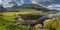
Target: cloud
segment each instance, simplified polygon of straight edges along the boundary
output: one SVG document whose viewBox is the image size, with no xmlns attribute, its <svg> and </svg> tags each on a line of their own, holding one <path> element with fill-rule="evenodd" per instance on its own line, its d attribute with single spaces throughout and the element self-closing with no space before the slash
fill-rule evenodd
<svg viewBox="0 0 60 30">
<path fill-rule="evenodd" d="M 32 4 L 36 4 L 39 3 L 37 2 L 41 0 L 31 0 Z"/>
<path fill-rule="evenodd" d="M 30 1 L 34 4 L 43 5 L 47 5 L 52 3 L 54 1 L 50 0 L 32 0 Z"/>
<path fill-rule="evenodd" d="M 11 7 L 15 5 L 13 2 L 13 0 L 0 0 L 0 5 L 2 2 L 2 6 L 5 8 L 6 7 Z"/>
<path fill-rule="evenodd" d="M 53 9 L 60 10 L 60 0 L 29 0 L 33 3 L 31 4 L 37 4 L 41 6 L 46 8 Z M 0 0 L 0 7 L 1 5 L 5 8 L 8 7 L 19 6 L 25 3 L 26 0 Z"/>
<path fill-rule="evenodd" d="M 15 2 L 17 5 L 18 6 L 22 5 L 23 3 L 24 5 L 24 0 L 15 0 Z"/>
<path fill-rule="evenodd" d="M 47 8 L 51 9 L 60 10 L 60 4 L 54 4 L 47 6 Z"/>
<path fill-rule="evenodd" d="M 0 0 L 0 5 L 1 5 L 5 8 L 9 7 L 18 6 L 22 5 L 24 2 L 24 0 Z"/>
<path fill-rule="evenodd" d="M 34 4 L 37 4 L 43 7 L 50 9 L 60 10 L 60 0 L 32 0 L 30 1 Z"/>
<path fill-rule="evenodd" d="M 21 0 L 21 3 L 24 4 L 24 0 Z"/>
<path fill-rule="evenodd" d="M 31 0 L 32 4 L 37 4 L 37 1 L 35 0 Z"/>
<path fill-rule="evenodd" d="M 0 0 L 0 4 L 2 4 L 2 1 Z"/>
</svg>

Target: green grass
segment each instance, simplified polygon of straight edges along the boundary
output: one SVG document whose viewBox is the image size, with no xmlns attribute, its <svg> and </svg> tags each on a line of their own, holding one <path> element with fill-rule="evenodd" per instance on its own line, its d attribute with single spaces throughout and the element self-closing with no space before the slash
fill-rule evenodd
<svg viewBox="0 0 60 30">
<path fill-rule="evenodd" d="M 15 19 L 18 15 L 19 14 L 22 12 L 3 12 L 5 13 L 0 13 L 1 14 L 4 16 L 0 16 L 0 28 L 1 26 L 0 30 L 30 30 L 28 29 L 33 30 L 38 30 L 35 28 L 29 28 L 29 26 L 20 25 L 22 24 L 16 20 Z M 30 13 L 25 13 L 28 14 Z"/>
<path fill-rule="evenodd" d="M 52 19 L 48 19 L 52 21 L 46 21 L 45 25 L 44 23 L 44 28 L 47 28 L 51 30 L 60 30 L 60 19 L 58 18 L 54 18 Z"/>
<path fill-rule="evenodd" d="M 0 30 L 37 30 L 39 28 L 31 28 L 28 26 L 21 25 L 21 23 L 14 19 L 19 16 L 17 15 L 20 14 L 28 14 L 41 15 L 46 14 L 46 12 L 42 13 L 41 11 L 36 11 L 32 12 L 26 11 L 28 12 L 4 12 L 0 13 L 1 14 L 4 16 L 0 16 Z M 60 30 L 60 19 L 58 19 L 58 23 L 57 24 L 57 19 L 56 18 L 54 19 L 49 19 L 52 20 L 44 24 L 44 28 L 47 28 L 51 30 Z"/>
</svg>

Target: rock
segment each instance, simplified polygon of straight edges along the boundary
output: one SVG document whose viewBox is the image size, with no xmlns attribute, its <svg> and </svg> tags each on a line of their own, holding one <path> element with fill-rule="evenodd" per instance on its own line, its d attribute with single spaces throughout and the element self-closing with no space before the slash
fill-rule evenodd
<svg viewBox="0 0 60 30">
<path fill-rule="evenodd" d="M 47 23 L 51 22 L 51 20 L 46 20 L 42 23 L 45 25 Z"/>
<path fill-rule="evenodd" d="M 36 26 L 34 27 L 39 29 L 43 27 L 41 24 L 37 24 L 38 25 L 34 25 Z"/>
</svg>

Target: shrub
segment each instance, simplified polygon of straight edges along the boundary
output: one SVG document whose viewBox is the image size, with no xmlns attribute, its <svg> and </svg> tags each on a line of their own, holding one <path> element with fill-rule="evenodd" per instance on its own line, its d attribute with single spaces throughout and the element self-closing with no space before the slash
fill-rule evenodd
<svg viewBox="0 0 60 30">
<path fill-rule="evenodd" d="M 54 19 L 50 19 L 44 22 L 44 28 L 47 28 L 51 30 L 60 30 L 60 19 L 58 18 L 52 18 Z"/>
</svg>

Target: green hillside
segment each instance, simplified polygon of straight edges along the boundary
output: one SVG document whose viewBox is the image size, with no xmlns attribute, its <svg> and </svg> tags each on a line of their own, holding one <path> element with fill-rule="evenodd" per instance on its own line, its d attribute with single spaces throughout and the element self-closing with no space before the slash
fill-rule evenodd
<svg viewBox="0 0 60 30">
<path fill-rule="evenodd" d="M 37 11 L 52 11 L 46 8 L 43 8 L 43 7 L 36 4 L 24 4 L 20 6 L 14 6 L 10 8 L 6 8 L 6 9 L 2 7 L 0 7 L 1 8 L 0 11 L 7 11 L 14 12 L 25 11 L 30 11 L 28 10 Z"/>
<path fill-rule="evenodd" d="M 49 12 L 54 11 L 56 10 L 51 10 L 43 7 L 36 4 L 24 4 L 20 6 L 14 6 L 10 8 L 9 7 L 7 8 L 2 8 L 4 7 L 0 6 L 0 12 L 7 12 L 5 11 L 10 12 L 16 12 L 27 11 L 42 11 L 47 12 L 51 11 Z"/>
</svg>

